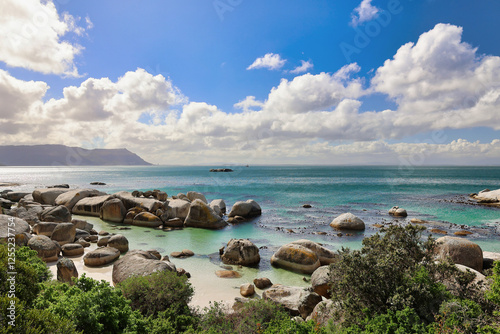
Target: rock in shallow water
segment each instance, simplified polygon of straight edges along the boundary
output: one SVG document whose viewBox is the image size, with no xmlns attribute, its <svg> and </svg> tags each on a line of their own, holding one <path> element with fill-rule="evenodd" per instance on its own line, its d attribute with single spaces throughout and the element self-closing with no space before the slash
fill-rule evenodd
<svg viewBox="0 0 500 334">
<path fill-rule="evenodd" d="M 344 213 L 333 220 L 330 224 L 330 226 L 338 230 L 364 230 L 365 228 L 365 223 L 359 218 L 353 214 L 351 213 Z"/>
</svg>

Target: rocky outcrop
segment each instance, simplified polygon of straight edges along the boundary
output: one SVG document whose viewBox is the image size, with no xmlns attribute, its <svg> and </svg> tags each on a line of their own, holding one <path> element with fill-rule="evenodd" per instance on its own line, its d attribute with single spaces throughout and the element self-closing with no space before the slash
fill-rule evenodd
<svg viewBox="0 0 500 334">
<path fill-rule="evenodd" d="M 57 269 L 57 280 L 64 283 L 68 283 L 72 285 L 73 284 L 72 279 L 73 277 L 78 278 L 78 272 L 74 263 L 72 260 L 64 257 L 60 259 L 59 259 L 56 265 Z"/>
<path fill-rule="evenodd" d="M 260 261 L 259 249 L 252 242 L 247 239 L 231 239 L 228 243 L 224 250 L 223 254 L 221 256 L 222 262 L 226 264 L 238 265 L 249 266 L 257 265 Z"/>
<path fill-rule="evenodd" d="M 54 222 L 58 223 L 63 222 L 71 222 L 72 218 L 71 213 L 66 207 L 61 205 L 62 206 L 51 207 L 44 209 L 40 214 L 40 220 L 46 222 Z"/>
<path fill-rule="evenodd" d="M 19 218 L 6 215 L 0 214 L 0 241 L 7 241 L 8 237 L 11 237 L 20 234 L 26 233 L 30 233 L 31 229 L 30 225 L 24 220 Z"/>
<path fill-rule="evenodd" d="M 112 247 L 117 249 L 122 253 L 126 253 L 129 249 L 129 243 L 126 237 L 120 234 L 116 234 L 116 235 L 111 236 L 107 242 L 107 247 Z"/>
<path fill-rule="evenodd" d="M 69 189 L 63 188 L 39 188 L 41 189 L 36 189 L 32 192 L 33 200 L 41 204 L 56 205 L 56 201 L 57 197 L 64 193 L 69 191 Z"/>
<path fill-rule="evenodd" d="M 93 267 L 103 266 L 111 263 L 117 259 L 120 255 L 120 251 L 115 248 L 109 247 L 101 247 L 103 248 L 98 248 L 86 254 L 83 259 L 86 266 Z"/>
<path fill-rule="evenodd" d="M 219 229 L 225 227 L 227 224 L 220 216 L 216 214 L 214 210 L 209 207 L 206 203 L 199 199 L 195 199 L 191 204 L 189 211 L 184 223 L 185 227 L 195 227 L 209 229 Z"/>
<path fill-rule="evenodd" d="M 231 217 L 240 216 L 246 218 L 250 218 L 255 217 L 261 215 L 262 211 L 261 208 L 258 203 L 251 199 L 250 199 L 246 201 L 245 202 L 241 201 L 236 202 L 233 206 L 228 216 Z"/>
<path fill-rule="evenodd" d="M 206 204 L 208 204 L 208 202 L 205 196 L 201 193 L 193 191 L 188 191 L 186 195 L 191 202 L 193 202 L 197 199 L 201 200 L 202 201 Z"/>
<path fill-rule="evenodd" d="M 122 282 L 126 279 L 132 276 L 146 276 L 155 272 L 162 271 L 176 271 L 176 266 L 169 262 L 158 260 L 156 256 L 146 251 L 138 250 L 131 250 L 114 264 L 113 267 L 112 278 L 115 285 Z"/>
<path fill-rule="evenodd" d="M 481 248 L 475 243 L 463 238 L 446 236 L 437 239 L 436 242 L 437 245 L 434 251 L 436 258 L 440 260 L 445 260 L 449 257 L 453 260 L 455 264 L 460 264 L 481 272 L 483 265 L 483 254 Z"/>
<path fill-rule="evenodd" d="M 74 189 L 61 194 L 55 199 L 55 205 L 63 205 L 67 207 L 71 211 L 75 204 L 82 199 L 88 197 L 93 197 L 106 195 L 106 193 L 93 189 Z"/>
<path fill-rule="evenodd" d="M 76 228 L 82 230 L 86 231 L 90 233 L 91 232 L 93 228 L 93 224 L 86 222 L 88 221 L 78 219 L 74 219 L 71 221 L 75 226 Z"/>
<path fill-rule="evenodd" d="M 271 260 L 271 265 L 300 273 L 311 274 L 321 265 L 317 254 L 311 250 L 301 245 L 289 243 L 280 247 L 277 252 L 272 255 Z"/>
<path fill-rule="evenodd" d="M 330 224 L 331 227 L 338 230 L 364 230 L 365 228 L 365 223 L 359 218 L 351 213 L 344 213 L 333 220 Z"/>
<path fill-rule="evenodd" d="M 475 194 L 471 195 L 472 198 L 476 200 L 478 204 L 490 205 L 495 206 L 500 206 L 500 189 L 494 190 L 484 189 L 486 190 L 481 191 L 477 194 Z"/>
<path fill-rule="evenodd" d="M 162 225 L 163 223 L 161 219 L 155 215 L 151 213 L 147 212 L 142 212 L 138 214 L 133 218 L 132 224 L 136 226 L 151 227 L 155 228 Z"/>
<path fill-rule="evenodd" d="M 12 202 L 18 202 L 22 199 L 27 195 L 30 194 L 26 192 L 14 191 L 9 191 L 11 192 L 7 192 L 5 196 L 6 199 Z"/>
<path fill-rule="evenodd" d="M 173 199 L 168 202 L 168 206 L 166 207 L 166 211 L 163 217 L 165 221 L 166 220 L 175 218 L 179 218 L 183 221 L 185 220 L 188 214 L 191 205 L 190 202 L 182 199 Z"/>
<path fill-rule="evenodd" d="M 327 265 L 338 261 L 339 257 L 336 253 L 315 242 L 309 240 L 303 239 L 291 242 L 291 244 L 295 244 L 300 245 L 309 249 L 317 255 L 321 265 Z"/>
<path fill-rule="evenodd" d="M 88 197 L 84 198 L 77 202 L 74 206 L 72 210 L 72 214 L 85 215 L 90 216 L 99 217 L 100 213 L 100 210 L 104 203 L 112 198 L 110 195 L 102 195 L 104 196 Z"/>
<path fill-rule="evenodd" d="M 113 193 L 113 197 L 120 199 L 123 203 L 126 209 L 128 210 L 135 207 L 140 207 L 149 212 L 156 212 L 156 210 L 163 207 L 163 203 L 155 199 L 149 198 L 139 197 L 135 197 L 129 192 L 125 191 L 121 191 L 114 194 Z"/>
<path fill-rule="evenodd" d="M 323 299 L 319 295 L 304 288 L 279 285 L 276 285 L 263 292 L 262 298 L 266 300 L 270 300 L 284 307 L 285 310 L 292 316 L 300 316 L 305 319 L 311 314 L 314 308 Z"/>
<path fill-rule="evenodd" d="M 215 199 L 210 202 L 210 207 L 214 209 L 215 207 L 219 207 L 220 210 L 222 214 L 226 214 L 226 205 L 224 200 L 220 199 Z"/>
<path fill-rule="evenodd" d="M 38 255 L 43 261 L 48 262 L 58 261 L 59 248 L 56 243 L 46 236 L 40 235 L 42 236 L 35 236 L 30 239 L 27 246 L 33 250 L 37 251 Z"/>
<path fill-rule="evenodd" d="M 402 208 L 397 207 L 399 206 L 394 206 L 389 210 L 389 214 L 396 217 L 407 217 L 408 215 L 406 210 Z"/>
<path fill-rule="evenodd" d="M 33 227 L 33 232 L 38 235 L 44 235 L 49 237 L 50 238 L 55 228 L 58 224 L 59 223 L 49 222 L 42 222 L 35 224 Z"/>
<path fill-rule="evenodd" d="M 311 284 L 314 292 L 315 292 L 321 296 L 328 298 L 330 298 L 330 269 L 328 265 L 325 265 L 320 267 L 314 271 L 311 277 Z"/>
<path fill-rule="evenodd" d="M 123 223 L 127 211 L 122 201 L 118 198 L 114 198 L 103 203 L 103 204 L 100 210 L 100 219 L 110 222 L 117 223 Z"/>
<path fill-rule="evenodd" d="M 69 243 L 73 243 L 75 239 L 76 233 L 76 226 L 71 223 L 59 223 L 52 232 L 51 239 L 58 242 L 61 246 L 66 244 Z"/>
</svg>

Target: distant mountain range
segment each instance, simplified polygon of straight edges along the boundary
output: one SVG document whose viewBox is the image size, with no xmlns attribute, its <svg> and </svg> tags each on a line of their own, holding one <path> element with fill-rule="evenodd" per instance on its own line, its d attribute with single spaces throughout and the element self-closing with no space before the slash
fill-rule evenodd
<svg viewBox="0 0 500 334">
<path fill-rule="evenodd" d="M 90 150 L 77 147 L 70 147 L 62 145 L 11 145 L 7 146 L 0 146 L 0 165 L 9 166 L 90 166 L 113 165 L 152 165 L 145 161 L 137 155 L 125 149 L 94 149 Z"/>
</svg>

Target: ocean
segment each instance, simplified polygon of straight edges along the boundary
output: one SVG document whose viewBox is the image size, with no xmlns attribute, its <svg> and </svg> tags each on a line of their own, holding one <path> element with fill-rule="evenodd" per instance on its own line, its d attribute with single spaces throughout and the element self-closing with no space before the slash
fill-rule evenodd
<svg viewBox="0 0 500 334">
<path fill-rule="evenodd" d="M 19 186 L 9 188 L 16 190 L 29 190 L 54 184 L 67 183 L 73 188 L 85 188 L 94 187 L 106 192 L 161 189 L 171 195 L 189 191 L 203 192 L 209 201 L 219 198 L 224 199 L 229 208 L 236 201 L 254 199 L 262 208 L 262 215 L 252 221 L 226 227 L 222 230 L 213 231 L 190 228 L 168 232 L 132 226 L 130 230 L 120 230 L 129 240 L 131 249 L 158 249 L 162 255 L 188 248 L 197 254 L 194 258 L 181 260 L 176 265 L 195 272 L 205 272 L 219 269 L 218 250 L 232 238 L 248 238 L 260 248 L 262 261 L 259 268 L 239 268 L 246 275 L 241 279 L 232 282 L 236 286 L 252 277 L 266 276 L 275 282 L 298 285 L 303 285 L 302 277 L 270 266 L 269 261 L 272 254 L 279 246 L 297 239 L 309 239 L 323 244 L 332 250 L 343 247 L 360 248 L 363 237 L 375 234 L 379 229 L 373 225 L 407 222 L 412 218 L 437 221 L 451 234 L 465 225 L 475 233 L 467 238 L 478 243 L 483 250 L 500 252 L 500 237 L 494 231 L 500 220 L 500 209 L 474 205 L 468 199 L 468 193 L 500 188 L 500 167 L 424 167 L 390 166 L 209 166 L 184 167 L 176 166 L 106 167 L 56 167 L 0 167 L 0 182 L 17 182 Z M 346 212 L 351 212 L 365 221 L 367 227 L 364 232 L 340 235 L 328 225 L 335 217 Z M 96 229 L 119 233 L 116 226 L 95 218 L 83 217 L 96 225 Z M 395 205 L 408 210 L 408 218 L 396 219 L 388 215 L 388 210 Z M 225 173 L 210 173 L 209 168 L 232 168 L 235 172 Z M 89 186 L 92 181 L 105 182 L 106 186 Z M 302 204 L 310 204 L 312 208 L 303 208 Z M 316 233 L 325 231 L 326 235 L 320 235 Z"/>
</svg>

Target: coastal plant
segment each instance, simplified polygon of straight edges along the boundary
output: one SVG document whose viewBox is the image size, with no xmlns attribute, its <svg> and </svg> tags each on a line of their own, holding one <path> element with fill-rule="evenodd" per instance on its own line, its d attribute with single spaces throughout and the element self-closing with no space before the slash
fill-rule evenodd
<svg viewBox="0 0 500 334">
<path fill-rule="evenodd" d="M 61 318 L 72 321 L 75 325 L 77 330 L 86 333 L 114 333 L 137 332 L 145 332 L 145 322 L 139 312 L 133 311 L 130 305 L 130 301 L 123 296 L 121 290 L 113 288 L 109 283 L 103 280 L 99 282 L 87 277 L 84 273 L 80 278 L 75 280 L 75 284 L 71 286 L 65 283 L 52 282 L 43 284 L 43 290 L 35 301 L 34 306 L 37 310 L 45 310 Z"/>
<path fill-rule="evenodd" d="M 360 323 L 367 318 L 374 318 L 390 311 L 397 315 L 397 311 L 414 310 L 415 314 L 422 322 L 429 323 L 434 320 L 434 314 L 438 313 L 441 303 L 451 297 L 445 286 L 437 280 L 437 274 L 438 265 L 432 260 L 431 253 L 435 244 L 434 240 L 430 237 L 424 240 L 422 236 L 423 228 L 419 226 L 409 225 L 403 227 L 394 225 L 370 237 L 364 239 L 361 250 L 352 250 L 343 248 L 340 252 L 340 261 L 330 265 L 331 289 L 332 300 L 340 304 L 341 314 L 336 315 L 339 319 L 343 319 L 343 328 Z"/>
</svg>

